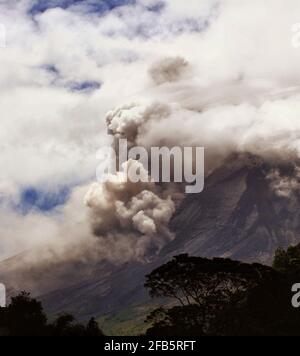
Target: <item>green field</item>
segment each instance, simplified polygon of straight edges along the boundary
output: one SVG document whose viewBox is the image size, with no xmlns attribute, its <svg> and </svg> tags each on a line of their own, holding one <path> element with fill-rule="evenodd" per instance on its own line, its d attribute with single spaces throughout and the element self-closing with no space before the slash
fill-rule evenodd
<svg viewBox="0 0 300 356">
<path fill-rule="evenodd" d="M 146 318 L 149 313 L 153 310 L 159 306 L 151 303 L 147 304 L 133 306 L 123 310 L 118 313 L 112 314 L 107 315 L 98 319 L 99 325 L 106 335 L 111 336 L 136 336 L 144 334 L 151 325 L 145 323 Z"/>
</svg>

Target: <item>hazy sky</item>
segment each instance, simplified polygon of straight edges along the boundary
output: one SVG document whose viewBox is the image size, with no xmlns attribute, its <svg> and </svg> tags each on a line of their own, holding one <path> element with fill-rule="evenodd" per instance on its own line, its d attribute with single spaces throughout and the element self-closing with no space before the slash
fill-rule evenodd
<svg viewBox="0 0 300 356">
<path fill-rule="evenodd" d="M 218 138 L 224 134 L 236 136 L 235 146 L 251 149 L 254 135 L 259 136 L 267 148 L 271 139 L 277 141 L 280 149 L 289 143 L 291 150 L 298 150 L 298 139 L 300 104 L 297 92 L 300 81 L 300 49 L 292 48 L 292 25 L 300 21 L 300 0 L 106 0 L 0 0 L 0 22 L 6 27 L 6 47 L 0 50 L 0 258 L 52 241 L 83 239 L 89 228 L 84 224 L 86 211 L 82 198 L 90 185 L 95 179 L 96 151 L 108 141 L 104 117 L 108 111 L 136 100 L 162 100 L 170 104 L 179 105 L 187 110 L 217 102 L 218 106 L 200 118 L 187 119 L 186 136 L 195 126 L 195 119 L 211 123 L 204 128 Z M 174 84 L 153 83 L 148 73 L 152 64 L 166 57 L 183 57 L 190 65 L 182 81 Z M 251 102 L 265 96 L 262 107 Z M 287 94 L 276 99 L 276 93 L 287 89 Z M 230 107 L 224 97 L 224 92 L 230 92 Z M 241 129 L 247 131 L 240 142 Z M 282 132 L 286 133 L 285 140 L 279 137 Z M 272 99 L 266 97 L 271 93 Z"/>
</svg>

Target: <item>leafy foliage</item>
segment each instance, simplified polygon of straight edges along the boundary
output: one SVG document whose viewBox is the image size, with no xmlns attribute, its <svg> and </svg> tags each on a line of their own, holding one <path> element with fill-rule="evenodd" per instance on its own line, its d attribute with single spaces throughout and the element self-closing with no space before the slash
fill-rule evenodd
<svg viewBox="0 0 300 356">
<path fill-rule="evenodd" d="M 43 332 L 47 327 L 47 318 L 43 311 L 41 303 L 36 300 L 31 298 L 29 293 L 23 292 L 17 296 L 12 298 L 11 303 L 7 308 L 0 309 L 0 328 L 8 335 L 20 335 L 25 336 L 36 335 L 38 336 L 43 334 Z"/>
<path fill-rule="evenodd" d="M 31 298 L 30 293 L 22 292 L 17 296 L 12 298 L 8 307 L 4 308 L 0 308 L 0 335 L 7 336 L 104 336 L 94 318 L 91 319 L 86 326 L 75 322 L 75 318 L 70 314 L 62 314 L 55 319 L 53 323 L 48 323 L 47 317 L 43 310 L 42 304 L 35 299 Z"/>
<path fill-rule="evenodd" d="M 296 245 L 298 246 L 293 246 L 289 247 L 286 251 L 281 248 L 279 248 L 276 252 L 273 264 L 273 268 L 285 274 L 299 276 L 300 274 L 300 245 Z"/>
<path fill-rule="evenodd" d="M 218 258 L 211 260 L 203 258 L 191 257 L 187 255 L 181 255 L 173 258 L 173 260 L 152 272 L 147 278 L 145 287 L 148 288 L 152 297 L 168 297 L 177 299 L 182 306 L 187 305 L 197 304 L 201 306 L 208 304 L 218 303 L 224 303 L 231 301 L 235 298 L 239 299 L 251 284 L 253 285 L 265 275 L 272 273 L 274 271 L 267 267 L 259 265 L 249 265 L 227 259 L 222 259 Z"/>
<path fill-rule="evenodd" d="M 146 334 L 150 336 L 193 336 L 216 335 L 300 335 L 300 311 L 291 307 L 291 285 L 296 282 L 291 279 L 291 267 L 295 273 L 300 267 L 300 247 L 290 249 L 286 252 L 280 250 L 276 255 L 273 268 L 257 264 L 246 264 L 226 259 L 209 259 L 193 257 L 186 255 L 177 256 L 171 261 L 160 267 L 147 276 L 146 285 L 152 297 L 164 297 L 177 302 L 177 306 L 170 308 L 160 308 L 152 312 L 148 317 L 146 322 L 152 325 Z"/>
</svg>

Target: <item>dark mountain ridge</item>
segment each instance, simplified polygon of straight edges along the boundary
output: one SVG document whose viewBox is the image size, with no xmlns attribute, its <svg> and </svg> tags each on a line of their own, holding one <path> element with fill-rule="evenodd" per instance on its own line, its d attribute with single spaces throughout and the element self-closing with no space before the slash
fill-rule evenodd
<svg viewBox="0 0 300 356">
<path fill-rule="evenodd" d="M 165 248 L 164 252 L 180 249 L 192 255 L 208 257 L 227 257 L 248 262 L 258 262 L 270 264 L 275 252 L 278 247 L 287 247 L 298 242 L 300 238 L 300 225 L 299 214 L 300 198 L 297 191 L 293 192 L 293 197 L 278 196 L 272 186 L 269 176 L 275 166 L 250 155 L 244 155 L 236 160 L 232 158 L 214 172 L 206 181 L 206 188 L 202 194 L 187 196 L 176 213 L 171 223 L 172 230 L 176 232 L 176 239 Z M 282 175 L 293 179 L 295 168 L 294 164 L 283 163 L 276 167 Z"/>
</svg>

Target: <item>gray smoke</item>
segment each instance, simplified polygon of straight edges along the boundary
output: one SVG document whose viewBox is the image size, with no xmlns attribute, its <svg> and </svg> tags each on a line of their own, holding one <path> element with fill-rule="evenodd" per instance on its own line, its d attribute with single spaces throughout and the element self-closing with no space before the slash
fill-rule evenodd
<svg viewBox="0 0 300 356">
<path fill-rule="evenodd" d="M 150 151 L 151 147 L 198 146 L 206 148 L 206 175 L 218 166 L 230 155 L 237 153 L 246 153 L 267 160 L 282 160 L 287 157 L 293 160 L 300 154 L 300 126 L 295 112 L 300 96 L 297 88 L 274 91 L 259 83 L 245 83 L 242 77 L 230 82 L 219 83 L 205 89 L 193 81 L 188 84 L 193 67 L 183 57 L 167 58 L 157 62 L 150 68 L 149 74 L 155 85 L 149 91 L 149 100 L 139 100 L 119 107 L 107 114 L 106 119 L 109 134 L 114 138 L 113 148 L 117 149 L 117 139 L 128 139 L 129 147 L 141 146 Z M 107 182 L 93 184 L 86 196 L 85 201 L 90 210 L 91 227 L 94 235 L 112 251 L 117 251 L 119 242 L 123 247 L 125 240 L 129 250 L 125 253 L 127 257 L 142 259 L 155 248 L 159 250 L 168 241 L 174 238 L 168 227 L 176 206 L 176 202 L 183 197 L 181 187 L 172 185 L 159 185 L 152 183 L 127 183 L 126 166 L 124 171 L 111 176 Z M 283 178 L 274 172 L 268 176 L 273 189 L 280 195 L 287 195 L 298 186 L 298 177 Z M 125 166 L 139 165 L 144 175 L 148 176 L 148 168 L 135 161 L 128 161 Z M 285 121 L 275 120 L 281 116 L 286 117 Z M 167 82 L 169 87 L 160 87 Z"/>
<path fill-rule="evenodd" d="M 173 239 L 174 235 L 169 230 L 168 225 L 171 218 L 175 211 L 175 204 L 172 199 L 170 194 L 165 192 L 161 187 L 157 186 L 153 183 L 132 183 L 127 177 L 126 172 L 128 167 L 137 166 L 147 174 L 143 167 L 137 161 L 129 160 L 124 167 L 124 172 L 119 172 L 115 175 L 110 176 L 108 180 L 103 183 L 94 183 L 91 187 L 86 195 L 85 200 L 86 204 L 90 210 L 90 216 L 93 234 L 98 237 L 98 243 L 108 247 L 109 255 L 117 256 L 117 260 L 136 259 L 144 259 L 149 250 L 158 250 L 163 247 L 165 243 Z M 117 253 L 122 245 L 121 254 Z"/>
<path fill-rule="evenodd" d="M 153 66 L 149 69 L 149 73 L 151 78 L 155 84 L 160 85 L 166 83 L 171 83 L 177 81 L 183 77 L 188 68 L 188 62 L 184 58 L 180 57 L 169 57 L 161 60 L 153 64 Z"/>
</svg>

